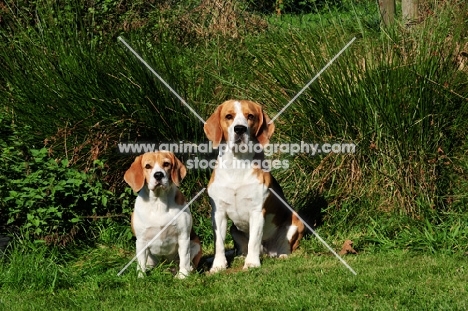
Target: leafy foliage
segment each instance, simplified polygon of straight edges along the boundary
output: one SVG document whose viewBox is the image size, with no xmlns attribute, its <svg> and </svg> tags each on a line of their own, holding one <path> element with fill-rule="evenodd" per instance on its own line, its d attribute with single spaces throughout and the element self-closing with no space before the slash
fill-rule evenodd
<svg viewBox="0 0 468 311">
<path fill-rule="evenodd" d="M 304 212 L 311 208 L 322 216 L 321 228 L 332 234 L 359 233 L 369 235 L 365 243 L 394 238 L 409 225 L 419 228 L 406 234 L 427 235 L 432 225 L 452 235 L 451 228 L 459 226 L 455 219 L 465 213 L 468 192 L 466 147 L 467 127 L 467 51 L 466 3 L 458 1 L 445 2 L 431 9 L 420 23 L 410 28 L 381 29 L 377 7 L 369 1 L 346 1 L 341 11 L 319 10 L 320 14 L 254 16 L 251 1 L 189 1 L 184 3 L 169 1 L 90 1 L 54 2 L 40 0 L 19 2 L 19 6 L 2 6 L 0 64 L 0 104 L 8 111 L 14 111 L 16 124 L 4 119 L 2 142 L 2 218 L 20 227 L 26 224 L 30 236 L 46 236 L 58 231 L 70 233 L 75 225 L 84 224 L 82 216 L 119 215 L 133 201 L 122 182 L 122 174 L 133 158 L 115 154 L 118 141 L 200 141 L 205 139 L 201 123 L 115 39 L 122 34 L 138 53 L 206 119 L 220 102 L 230 98 L 247 98 L 260 102 L 272 117 L 349 40 L 356 35 L 357 41 L 276 120 L 275 142 L 355 142 L 358 152 L 354 154 L 302 155 L 292 156 L 277 153 L 272 157 L 291 160 L 289 169 L 275 172 L 292 204 Z M 211 242 L 208 199 L 204 197 L 193 208 L 197 232 L 203 232 Z M 188 198 L 207 184 L 209 171 L 191 170 L 181 189 Z M 456 243 L 442 243 L 444 235 L 435 235 L 434 243 L 423 246 L 440 250 L 440 244 L 455 250 Z M 387 217 L 403 222 L 402 226 L 385 226 Z M 465 236 L 465 230 L 460 229 L 452 240 Z M 423 244 L 421 238 L 417 243 L 408 243 L 413 249 Z M 180 155 L 183 161 L 194 155 Z M 47 151 L 42 149 L 44 138 Z"/>
<path fill-rule="evenodd" d="M 105 215 L 110 212 L 115 213 L 118 201 L 123 202 L 126 192 L 116 198 L 103 181 L 103 177 L 106 173 L 104 163 L 98 160 L 94 161 L 94 166 L 85 172 L 77 168 L 71 167 L 66 159 L 58 160 L 50 157 L 46 148 L 37 149 L 29 145 L 22 139 L 29 130 L 27 127 L 18 129 L 14 123 L 9 124 L 4 115 L 1 124 L 3 134 L 8 134 L 0 139 L 1 152 L 0 157 L 0 195 L 2 199 L 0 203 L 0 209 L 6 220 L 7 225 L 17 227 L 25 238 L 42 238 L 51 243 L 65 244 L 73 239 L 79 228 L 87 221 L 86 217 Z"/>
</svg>

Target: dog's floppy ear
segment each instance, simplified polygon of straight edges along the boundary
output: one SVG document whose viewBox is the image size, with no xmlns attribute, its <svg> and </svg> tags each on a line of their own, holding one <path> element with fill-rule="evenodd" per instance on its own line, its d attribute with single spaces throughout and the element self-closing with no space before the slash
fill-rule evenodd
<svg viewBox="0 0 468 311">
<path fill-rule="evenodd" d="M 218 106 L 214 113 L 210 116 L 204 125 L 204 131 L 208 139 L 213 142 L 213 148 L 218 148 L 219 145 L 222 139 L 223 133 L 220 123 L 220 116 L 222 104 L 221 106 Z"/>
<path fill-rule="evenodd" d="M 124 180 L 130 185 L 134 192 L 139 192 L 143 187 L 145 182 L 145 178 L 141 164 L 142 157 L 141 155 L 136 157 L 136 158 L 129 169 L 125 172 L 124 176 Z"/>
<path fill-rule="evenodd" d="M 171 173 L 171 179 L 175 185 L 179 186 L 181 181 L 185 178 L 186 174 L 186 168 L 184 164 L 174 155 L 173 156 L 173 165 Z"/>
<path fill-rule="evenodd" d="M 256 136 L 259 143 L 263 146 L 267 145 L 274 131 L 275 127 L 273 122 L 269 123 L 270 119 L 266 113 L 262 110 L 261 106 L 258 106 L 259 111 L 258 116 L 259 114 L 259 125 L 256 132 Z"/>
</svg>

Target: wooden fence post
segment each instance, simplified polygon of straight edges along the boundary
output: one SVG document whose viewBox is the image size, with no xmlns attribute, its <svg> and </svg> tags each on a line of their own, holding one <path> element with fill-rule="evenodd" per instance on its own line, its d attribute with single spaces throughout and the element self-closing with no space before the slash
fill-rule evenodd
<svg viewBox="0 0 468 311">
<path fill-rule="evenodd" d="M 419 0 L 402 0 L 402 18 L 403 24 L 409 26 L 417 22 L 419 17 L 418 8 Z"/>
<path fill-rule="evenodd" d="M 395 0 L 379 0 L 378 2 L 381 16 L 383 24 L 386 26 L 388 26 L 393 23 L 395 15 Z"/>
</svg>

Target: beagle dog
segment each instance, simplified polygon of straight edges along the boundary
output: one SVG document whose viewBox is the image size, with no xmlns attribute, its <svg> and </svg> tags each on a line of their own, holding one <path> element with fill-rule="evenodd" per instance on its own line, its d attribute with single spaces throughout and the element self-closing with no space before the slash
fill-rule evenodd
<svg viewBox="0 0 468 311">
<path fill-rule="evenodd" d="M 124 179 L 138 195 L 132 215 L 131 220 L 132 231 L 136 237 L 136 249 L 137 255 L 184 207 L 186 203 L 185 198 L 177 187 L 186 174 L 186 168 L 182 163 L 172 152 L 149 152 L 136 157 L 130 168 L 125 172 Z M 201 256 L 201 247 L 199 239 L 192 229 L 192 217 L 188 209 L 183 213 L 138 257 L 138 276 L 143 277 L 147 267 L 154 267 L 160 260 L 179 261 L 179 267 L 178 278 L 184 278 L 192 269 L 191 261 L 196 269 Z"/>
<path fill-rule="evenodd" d="M 212 209 L 212 220 L 215 238 L 215 255 L 210 273 L 226 269 L 227 265 L 224 243 L 227 226 L 227 216 L 233 221 L 230 231 L 235 243 L 236 250 L 246 256 L 245 260 L 244 269 L 260 266 L 260 256 L 262 252 L 272 257 L 285 257 L 297 248 L 300 240 L 304 234 L 304 224 L 284 206 L 281 202 L 268 188 L 272 188 L 283 200 L 284 195 L 278 183 L 269 171 L 258 165 L 263 159 L 263 150 L 256 148 L 247 148 L 251 145 L 265 146 L 274 132 L 274 125 L 263 111 L 261 106 L 254 102 L 246 100 L 228 100 L 220 105 L 205 123 L 204 130 L 207 137 L 213 143 L 213 147 L 220 149 L 216 166 L 212 174 L 208 187 L 208 192 Z"/>
</svg>

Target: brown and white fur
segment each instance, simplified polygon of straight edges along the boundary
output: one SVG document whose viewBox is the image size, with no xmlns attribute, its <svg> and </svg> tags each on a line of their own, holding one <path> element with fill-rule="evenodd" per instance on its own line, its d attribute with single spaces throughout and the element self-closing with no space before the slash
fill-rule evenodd
<svg viewBox="0 0 468 311">
<path fill-rule="evenodd" d="M 138 195 L 132 215 L 131 220 L 132 231 L 136 237 L 136 249 L 137 255 L 184 207 L 186 203 L 185 198 L 177 187 L 186 174 L 186 168 L 174 154 L 169 152 L 150 152 L 136 157 L 133 163 L 124 175 L 124 179 Z M 187 208 L 138 258 L 138 276 L 142 277 L 148 267 L 153 267 L 162 260 L 173 261 L 179 261 L 179 269 L 177 277 L 184 278 L 192 269 L 191 261 L 195 269 L 201 257 L 201 247 L 199 239 L 192 229 L 192 217 L 190 212 Z"/>
<path fill-rule="evenodd" d="M 226 269 L 227 265 L 224 243 L 228 216 L 234 223 L 230 230 L 231 234 L 241 253 L 246 255 L 244 269 L 261 266 L 260 258 L 261 252 L 273 257 L 285 257 L 297 248 L 300 240 L 304 234 L 304 224 L 283 205 L 274 194 L 270 193 L 269 188 L 271 188 L 284 199 L 283 193 L 280 186 L 270 173 L 257 166 L 241 168 L 234 163 L 239 160 L 248 160 L 263 159 L 263 153 L 242 153 L 232 148 L 225 150 L 220 150 L 216 167 L 212 174 L 208 187 L 208 192 L 212 209 L 212 219 L 215 237 L 215 255 L 212 267 L 210 271 L 215 272 Z M 251 141 L 265 146 L 273 133 L 274 125 L 263 111 L 261 106 L 254 102 L 246 100 L 229 100 L 220 105 L 207 121 L 204 127 L 205 133 L 216 149 L 221 142 L 234 145 L 247 144 Z"/>
</svg>

